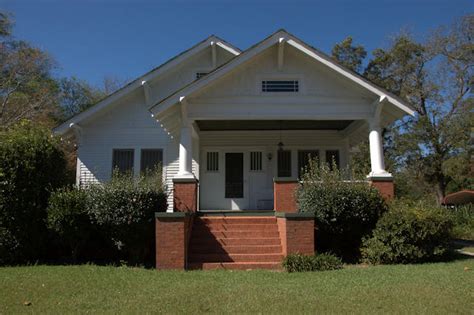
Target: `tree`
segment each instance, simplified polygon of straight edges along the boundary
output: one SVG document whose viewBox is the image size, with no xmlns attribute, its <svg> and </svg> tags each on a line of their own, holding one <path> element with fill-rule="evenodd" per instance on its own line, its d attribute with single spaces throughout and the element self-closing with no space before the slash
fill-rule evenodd
<svg viewBox="0 0 474 315">
<path fill-rule="evenodd" d="M 11 33 L 12 23 L 8 14 L 4 12 L 0 12 L 0 37 L 2 37 L 9 36 Z"/>
<path fill-rule="evenodd" d="M 473 121 L 473 99 L 470 93 L 473 84 L 474 50 L 473 33 L 474 27 L 474 16 L 470 15 L 462 18 L 450 28 L 442 28 L 436 31 L 426 43 L 419 43 L 406 34 L 399 35 L 388 49 L 376 49 L 364 73 L 367 78 L 405 99 L 416 108 L 416 117 L 408 117 L 396 123 L 390 131 L 393 147 L 387 152 L 392 155 L 398 166 L 422 173 L 425 181 L 434 187 L 439 203 L 443 198 L 449 183 L 456 179 L 452 172 L 455 168 L 447 166 L 455 159 L 457 165 L 469 165 L 469 145 L 470 127 Z M 472 174 L 466 173 L 467 177 L 472 178 Z"/>
<path fill-rule="evenodd" d="M 57 84 L 51 74 L 55 64 L 48 54 L 24 41 L 14 39 L 11 35 L 12 24 L 7 14 L 0 12 L 0 128 L 8 128 L 24 119 L 33 119 L 40 122 L 51 124 L 52 116 L 57 109 L 56 95 L 57 91 Z"/>
<path fill-rule="evenodd" d="M 60 120 L 64 121 L 65 120 L 85 110 L 93 105 L 106 96 L 105 92 L 88 84 L 86 81 L 80 80 L 74 77 L 69 78 L 64 78 L 59 81 L 60 96 L 61 114 Z"/>
<path fill-rule="evenodd" d="M 46 215 L 46 209 L 50 192 L 65 184 L 66 180 L 64 154 L 57 139 L 52 137 L 48 128 L 42 127 L 27 121 L 23 121 L 4 132 L 0 132 L 0 264 L 33 261 L 44 257 L 44 252 L 47 242 Z"/>
<path fill-rule="evenodd" d="M 335 45 L 332 50 L 332 57 L 340 63 L 340 64 L 353 71 L 359 73 L 361 72 L 363 60 L 367 57 L 367 53 L 364 47 L 360 45 L 354 47 L 352 43 L 353 40 L 351 36 L 347 36 L 342 42 Z"/>
</svg>

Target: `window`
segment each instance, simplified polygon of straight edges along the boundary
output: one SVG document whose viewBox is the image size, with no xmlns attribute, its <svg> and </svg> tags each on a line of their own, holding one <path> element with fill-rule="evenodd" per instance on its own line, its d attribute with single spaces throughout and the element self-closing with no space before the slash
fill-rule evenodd
<svg viewBox="0 0 474 315">
<path fill-rule="evenodd" d="M 262 81 L 262 92 L 298 92 L 299 90 L 299 81 L 297 80 L 269 80 L 267 81 Z"/>
<path fill-rule="evenodd" d="M 156 170 L 157 167 L 161 167 L 163 160 L 163 151 L 160 149 L 142 149 L 141 152 L 141 158 L 140 169 L 141 173 L 148 173 L 148 172 Z"/>
<path fill-rule="evenodd" d="M 278 162 L 277 160 L 278 168 L 278 177 L 291 177 L 291 151 L 287 150 L 282 150 L 284 151 L 278 151 Z"/>
<path fill-rule="evenodd" d="M 250 152 L 250 170 L 253 171 L 261 171 L 262 169 L 262 152 Z"/>
<path fill-rule="evenodd" d="M 319 151 L 315 150 L 305 150 L 301 151 L 298 151 L 298 177 L 301 178 L 301 176 L 305 170 L 308 166 L 311 159 L 317 158 L 318 160 L 318 165 L 319 163 Z"/>
<path fill-rule="evenodd" d="M 196 75 L 196 79 L 199 79 L 203 77 L 209 73 L 206 72 L 197 72 Z"/>
<path fill-rule="evenodd" d="M 207 152 L 207 171 L 210 172 L 215 172 L 219 171 L 219 153 L 217 152 Z"/>
<path fill-rule="evenodd" d="M 337 150 L 329 150 L 327 151 L 326 152 L 326 163 L 328 163 L 330 169 L 333 170 L 333 164 L 334 162 L 338 170 L 339 168 L 340 170 L 340 162 L 339 151 Z"/>
<path fill-rule="evenodd" d="M 121 173 L 129 173 L 133 174 L 134 156 L 134 150 L 132 149 L 114 149 L 113 152 L 112 171 L 117 170 Z"/>
</svg>

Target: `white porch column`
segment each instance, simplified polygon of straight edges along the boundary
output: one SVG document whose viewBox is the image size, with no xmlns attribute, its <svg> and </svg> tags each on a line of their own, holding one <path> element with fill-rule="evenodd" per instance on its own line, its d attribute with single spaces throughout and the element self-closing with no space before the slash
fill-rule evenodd
<svg viewBox="0 0 474 315">
<path fill-rule="evenodd" d="M 192 127 L 189 123 L 182 126 L 180 134 L 179 153 L 179 168 L 178 177 L 193 177 L 192 170 Z"/>
<path fill-rule="evenodd" d="M 194 178 L 192 171 L 192 157 L 193 153 L 192 142 L 193 142 L 192 137 L 193 130 L 192 121 L 188 119 L 187 108 L 188 104 L 184 96 L 180 98 L 181 114 L 181 120 L 182 124 L 180 133 L 179 152 L 179 169 L 178 173 L 176 177 L 183 179 L 190 178 Z"/>
<path fill-rule="evenodd" d="M 370 119 L 369 122 L 369 139 L 370 149 L 371 171 L 368 177 L 383 177 L 388 178 L 393 176 L 385 170 L 384 158 L 382 140 L 382 135 L 381 130 L 380 123 L 378 119 Z"/>
</svg>

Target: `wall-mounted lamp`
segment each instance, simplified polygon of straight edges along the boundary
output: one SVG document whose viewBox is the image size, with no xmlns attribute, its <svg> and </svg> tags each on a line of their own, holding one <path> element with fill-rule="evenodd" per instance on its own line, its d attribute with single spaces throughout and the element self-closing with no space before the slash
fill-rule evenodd
<svg viewBox="0 0 474 315">
<path fill-rule="evenodd" d="M 268 160 L 271 161 L 273 157 L 272 153 L 270 151 L 267 155 Z"/>
</svg>

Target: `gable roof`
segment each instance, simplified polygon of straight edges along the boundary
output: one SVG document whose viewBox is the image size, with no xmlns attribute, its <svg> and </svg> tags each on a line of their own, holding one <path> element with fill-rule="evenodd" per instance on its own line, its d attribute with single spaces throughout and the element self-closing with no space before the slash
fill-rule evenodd
<svg viewBox="0 0 474 315">
<path fill-rule="evenodd" d="M 282 37 L 286 43 L 306 54 L 310 57 L 323 64 L 364 88 L 379 96 L 380 98 L 385 97 L 387 101 L 407 114 L 414 115 L 415 111 L 407 102 L 369 81 L 360 75 L 350 70 L 339 64 L 326 54 L 307 44 L 285 30 L 281 29 L 244 51 L 239 55 L 220 66 L 199 80 L 190 83 L 164 99 L 153 105 L 150 109 L 152 114 L 156 115 L 172 106 L 180 101 L 182 97 L 188 97 L 217 80 L 245 62 L 250 60 L 261 52 L 278 43 Z"/>
<path fill-rule="evenodd" d="M 240 54 L 241 50 L 218 37 L 214 35 L 211 35 L 195 45 L 175 56 L 158 66 L 127 84 L 121 88 L 107 96 L 96 104 L 82 112 L 77 114 L 53 129 L 53 132 L 63 134 L 67 132 L 71 126 L 80 122 L 90 117 L 109 106 L 119 99 L 127 95 L 141 86 L 143 81 L 149 81 L 177 66 L 187 59 L 197 54 L 209 46 L 213 41 L 218 46 L 226 50 L 235 56 Z"/>
</svg>

